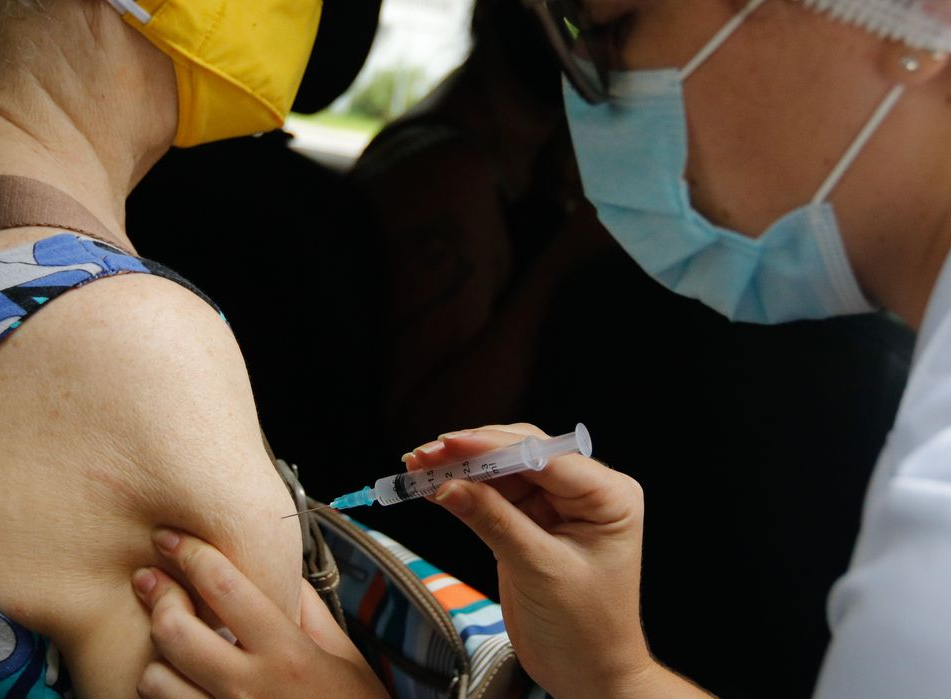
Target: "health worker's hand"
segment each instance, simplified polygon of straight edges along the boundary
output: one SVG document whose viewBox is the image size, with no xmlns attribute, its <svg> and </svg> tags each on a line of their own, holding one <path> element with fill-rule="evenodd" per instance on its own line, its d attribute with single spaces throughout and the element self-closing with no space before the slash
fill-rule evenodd
<svg viewBox="0 0 951 699">
<path fill-rule="evenodd" d="M 287 699 L 327 696 L 385 699 L 387 693 L 310 585 L 302 580 L 301 625 L 294 624 L 215 547 L 178 531 L 158 530 L 152 535 L 155 546 L 168 563 L 168 569 L 181 574 L 239 641 L 237 646 L 230 643 L 198 619 L 187 591 L 167 574 L 155 568 L 139 569 L 133 576 L 133 588 L 151 611 L 153 641 L 162 658 L 146 666 L 137 689 L 142 699 L 232 699 L 247 699 L 280 696 Z"/>
<path fill-rule="evenodd" d="M 463 521 L 492 549 L 498 562 L 499 593 L 507 630 L 525 671 L 554 697 L 624 697 L 643 696 L 636 690 L 655 670 L 640 626 L 639 595 L 644 504 L 641 488 L 635 480 L 578 454 L 553 459 L 542 472 L 529 471 L 480 484 L 456 479 L 443 485 L 433 499 Z M 447 434 L 403 457 L 411 470 L 433 468 L 521 441 L 527 436 L 548 437 L 532 425 L 507 425 Z"/>
</svg>

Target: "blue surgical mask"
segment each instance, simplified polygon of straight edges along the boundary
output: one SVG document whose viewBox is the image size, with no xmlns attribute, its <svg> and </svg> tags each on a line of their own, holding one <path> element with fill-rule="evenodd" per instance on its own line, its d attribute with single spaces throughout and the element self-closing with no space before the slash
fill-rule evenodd
<svg viewBox="0 0 951 699">
<path fill-rule="evenodd" d="M 675 293 L 698 300 L 732 320 L 766 324 L 874 311 L 863 295 L 849 263 L 833 207 L 826 199 L 902 94 L 901 86 L 890 92 L 810 203 L 789 213 L 771 225 L 761 237 L 755 239 L 715 225 L 693 208 L 684 175 L 687 162 L 687 133 L 682 84 L 712 54 L 763 0 L 754 0 L 682 70 L 668 69 L 616 73 L 611 88 L 612 100 L 602 105 L 589 105 L 569 85 L 565 86 L 566 110 L 586 196 L 595 205 L 601 222 L 645 271 Z"/>
</svg>

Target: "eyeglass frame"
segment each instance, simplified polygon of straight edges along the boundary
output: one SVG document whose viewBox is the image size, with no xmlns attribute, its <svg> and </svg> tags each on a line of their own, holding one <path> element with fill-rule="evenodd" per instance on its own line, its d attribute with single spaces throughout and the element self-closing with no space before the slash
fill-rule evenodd
<svg viewBox="0 0 951 699">
<path fill-rule="evenodd" d="M 522 0 L 523 4 L 537 15 L 550 44 L 558 57 L 564 73 L 578 93 L 590 104 L 598 104 L 607 101 L 610 97 L 606 68 L 593 62 L 601 85 L 595 85 L 589 74 L 582 70 L 574 53 L 566 42 L 554 16 L 548 9 L 550 5 L 571 6 L 571 0 Z M 590 33 L 582 17 L 578 15 L 580 34 L 583 40 L 585 34 Z M 568 17 L 568 12 L 562 14 Z"/>
</svg>

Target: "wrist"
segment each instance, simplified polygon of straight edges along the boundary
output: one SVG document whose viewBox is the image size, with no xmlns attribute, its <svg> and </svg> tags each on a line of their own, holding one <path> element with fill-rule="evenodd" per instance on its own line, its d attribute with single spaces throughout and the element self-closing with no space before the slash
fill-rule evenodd
<svg viewBox="0 0 951 699">
<path fill-rule="evenodd" d="M 657 685 L 658 677 L 666 669 L 648 655 L 646 658 L 612 674 L 605 683 L 602 690 L 601 696 L 619 699 L 645 699 L 652 696 L 652 688 Z"/>
<path fill-rule="evenodd" d="M 646 699 L 652 696 L 649 689 L 657 684 L 657 676 L 666 669 L 653 659 L 647 652 L 643 654 L 628 654 L 622 662 L 603 664 L 595 673 L 586 675 L 588 679 L 586 691 L 574 695 L 576 699 L 603 699 L 609 697 L 613 699 Z"/>
<path fill-rule="evenodd" d="M 604 694 L 614 699 L 715 699 L 711 695 L 688 679 L 678 674 L 651 657 L 647 661 L 627 674 L 618 677 L 609 694 Z"/>
</svg>

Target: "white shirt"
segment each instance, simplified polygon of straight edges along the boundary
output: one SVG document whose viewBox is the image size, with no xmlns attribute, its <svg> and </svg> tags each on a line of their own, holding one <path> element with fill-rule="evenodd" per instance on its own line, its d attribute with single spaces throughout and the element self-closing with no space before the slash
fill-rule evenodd
<svg viewBox="0 0 951 699">
<path fill-rule="evenodd" d="M 849 570 L 834 586 L 828 607 L 833 636 L 814 699 L 951 699 L 951 259 L 949 255 L 933 291 L 918 338 L 910 376 L 893 428 L 875 468 L 865 503 L 861 531 Z"/>
</svg>

